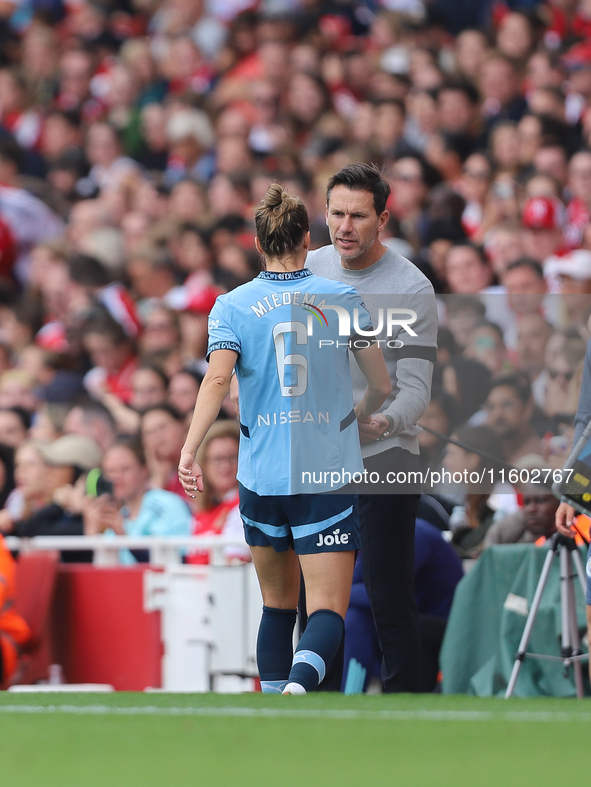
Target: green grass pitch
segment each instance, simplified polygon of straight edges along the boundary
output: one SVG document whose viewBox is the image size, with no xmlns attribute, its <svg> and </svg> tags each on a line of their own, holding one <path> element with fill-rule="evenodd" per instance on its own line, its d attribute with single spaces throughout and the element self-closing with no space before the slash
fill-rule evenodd
<svg viewBox="0 0 591 787">
<path fill-rule="evenodd" d="M 435 696 L 370 696 L 314 695 L 303 697 L 248 695 L 98 694 L 4 694 L 0 695 L 0 783 L 5 787 L 201 787 L 346 787 L 350 786 L 453 787 L 472 785 L 476 787 L 555 787 L 581 784 L 587 780 L 591 705 L 588 700 L 517 699 L 509 700 Z"/>
</svg>

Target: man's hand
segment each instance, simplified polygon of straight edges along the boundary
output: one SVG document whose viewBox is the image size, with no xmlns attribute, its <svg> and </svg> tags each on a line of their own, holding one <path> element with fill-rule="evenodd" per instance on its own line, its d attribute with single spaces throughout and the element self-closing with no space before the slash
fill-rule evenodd
<svg viewBox="0 0 591 787">
<path fill-rule="evenodd" d="M 194 455 L 188 451 L 182 451 L 178 469 L 178 476 L 185 493 L 192 498 L 196 498 L 195 491 L 203 492 L 203 472 L 199 465 L 196 463 Z"/>
<path fill-rule="evenodd" d="M 84 531 L 84 535 L 97 535 L 109 529 L 114 531 L 117 535 L 124 535 L 123 523 L 123 519 L 118 506 L 109 495 L 104 494 L 96 498 L 87 498 L 83 511 Z"/>
<path fill-rule="evenodd" d="M 390 424 L 386 416 L 380 413 L 376 413 L 371 419 L 368 417 L 358 417 L 359 434 L 361 444 L 372 443 L 382 437 L 384 433 L 389 429 Z"/>
<path fill-rule="evenodd" d="M 576 513 L 575 509 L 570 505 L 565 502 L 561 502 L 556 512 L 555 519 L 556 529 L 563 535 L 569 537 L 574 538 L 576 534 L 576 530 L 573 526 L 573 519 Z"/>
</svg>

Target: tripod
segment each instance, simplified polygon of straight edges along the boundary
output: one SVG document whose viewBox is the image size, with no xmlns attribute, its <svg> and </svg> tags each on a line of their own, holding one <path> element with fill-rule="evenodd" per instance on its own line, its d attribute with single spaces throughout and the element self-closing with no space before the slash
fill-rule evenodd
<svg viewBox="0 0 591 787">
<path fill-rule="evenodd" d="M 582 653 L 576 616 L 576 607 L 573 577 L 578 576 L 585 595 L 586 580 L 580 554 L 573 539 L 555 533 L 550 540 L 546 556 L 519 646 L 506 692 L 505 699 L 512 696 L 521 666 L 526 657 L 563 661 L 565 678 L 572 663 L 574 670 L 576 693 L 578 698 L 583 698 L 583 684 L 581 666 L 581 661 L 588 659 L 589 655 Z M 529 653 L 526 650 L 553 560 L 558 555 L 560 562 L 561 636 L 561 656 Z M 576 573 L 572 573 L 574 567 Z"/>
</svg>

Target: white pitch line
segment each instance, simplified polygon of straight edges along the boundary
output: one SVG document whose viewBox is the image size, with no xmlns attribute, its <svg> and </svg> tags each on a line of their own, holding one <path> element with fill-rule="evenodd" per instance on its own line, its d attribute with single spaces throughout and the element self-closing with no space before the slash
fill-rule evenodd
<svg viewBox="0 0 591 787">
<path fill-rule="evenodd" d="M 591 722 L 591 712 L 538 711 L 479 711 L 397 710 L 340 710 L 225 707 L 218 708 L 137 706 L 123 707 L 100 705 L 77 706 L 71 705 L 0 705 L 0 714 L 56 714 L 118 716 L 173 716 L 265 718 L 394 721 L 499 721 L 522 722 Z"/>
</svg>

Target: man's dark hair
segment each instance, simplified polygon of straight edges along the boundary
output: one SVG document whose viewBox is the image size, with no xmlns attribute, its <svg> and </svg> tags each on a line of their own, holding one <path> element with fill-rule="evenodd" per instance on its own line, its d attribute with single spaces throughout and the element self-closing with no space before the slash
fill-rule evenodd
<svg viewBox="0 0 591 787">
<path fill-rule="evenodd" d="M 423 182 L 429 189 L 433 189 L 437 185 L 442 182 L 442 176 L 438 169 L 425 159 L 425 158 L 421 153 L 414 151 L 400 153 L 400 154 L 395 157 L 395 163 L 404 159 L 413 159 L 418 163 L 421 169 L 421 178 Z"/>
<path fill-rule="evenodd" d="M 117 427 L 115 419 L 107 407 L 97 400 L 84 396 L 75 400 L 71 409 L 78 408 L 81 410 L 84 422 L 88 423 L 94 420 L 98 420 L 109 427 L 115 434 L 117 431 Z"/>
<path fill-rule="evenodd" d="M 355 191 L 367 191 L 373 194 L 374 209 L 379 217 L 385 209 L 391 190 L 389 185 L 376 165 L 358 162 L 343 167 L 329 179 L 327 187 L 327 203 L 329 202 L 331 193 L 334 187 L 341 185 Z"/>
<path fill-rule="evenodd" d="M 401 114 L 404 119 L 407 113 L 406 108 L 404 103 L 401 99 L 393 98 L 380 98 L 378 99 L 373 99 L 372 104 L 377 109 L 383 106 L 391 106 L 396 108 Z"/>
<path fill-rule="evenodd" d="M 129 255 L 128 262 L 139 262 L 146 263 L 152 271 L 167 271 L 174 275 L 174 262 L 167 249 L 159 245 L 153 246 L 138 250 L 135 254 Z"/>
<path fill-rule="evenodd" d="M 533 272 L 539 280 L 543 280 L 544 276 L 543 269 L 540 263 L 536 260 L 527 256 L 523 256 L 508 264 L 505 270 L 505 273 L 522 268 L 527 268 Z"/>
<path fill-rule="evenodd" d="M 567 123 L 554 116 L 543 113 L 538 116 L 541 126 L 542 146 L 553 143 L 563 145 L 569 139 L 569 127 Z M 572 154 L 572 149 L 570 145 L 566 145 Z"/>
<path fill-rule="evenodd" d="M 473 139 L 466 134 L 460 133 L 453 133 L 443 131 L 439 133 L 442 140 L 444 151 L 455 153 L 462 163 L 471 155 L 474 149 L 474 144 Z"/>
<path fill-rule="evenodd" d="M 211 232 L 212 236 L 217 230 L 225 230 L 232 234 L 238 234 L 248 229 L 248 225 L 246 219 L 242 216 L 234 214 L 229 214 L 219 219 L 216 223 Z"/>
<path fill-rule="evenodd" d="M 115 440 L 113 444 L 109 447 L 109 450 L 117 447 L 124 448 L 130 451 L 141 466 L 146 466 L 147 462 L 146 461 L 145 451 L 141 441 L 136 435 L 120 435 Z"/>
<path fill-rule="evenodd" d="M 481 321 L 472 329 L 471 333 L 475 331 L 483 328 L 492 330 L 497 336 L 500 340 L 504 346 L 504 333 L 501 327 L 497 323 L 493 322 L 485 321 Z"/>
<path fill-rule="evenodd" d="M 73 128 L 79 129 L 82 122 L 80 112 L 74 109 L 67 110 L 53 109 L 46 116 L 46 118 L 54 117 L 58 117 L 62 119 Z"/>
<path fill-rule="evenodd" d="M 527 404 L 532 397 L 531 386 L 527 377 L 523 374 L 518 373 L 502 376 L 494 379 L 489 388 L 487 396 L 496 388 L 504 386 L 512 388 L 523 403 Z"/>
<path fill-rule="evenodd" d="M 484 425 L 476 426 L 472 426 L 468 424 L 463 424 L 453 431 L 457 440 L 474 448 L 476 452 L 481 451 L 489 455 L 487 458 L 481 457 L 481 466 L 489 466 L 495 462 L 503 462 L 503 449 L 499 439 L 491 429 Z"/>
<path fill-rule="evenodd" d="M 430 222 L 425 233 L 425 245 L 429 246 L 434 242 L 438 240 L 446 240 L 450 241 L 455 245 L 461 245 L 468 240 L 459 219 L 450 217 L 448 218 L 439 218 Z"/>
<path fill-rule="evenodd" d="M 136 371 L 147 370 L 152 372 L 159 377 L 165 388 L 168 388 L 169 382 L 169 377 L 161 367 L 148 361 L 143 361 L 138 367 Z"/>
<path fill-rule="evenodd" d="M 126 333 L 122 325 L 113 318 L 105 307 L 99 304 L 95 304 L 89 311 L 83 324 L 81 332 L 83 338 L 89 334 L 100 334 L 109 340 L 114 347 L 123 343 L 129 343 L 133 345 L 133 340 Z"/>
<path fill-rule="evenodd" d="M 455 422 L 456 408 L 456 403 L 452 396 L 442 388 L 440 388 L 432 393 L 431 402 L 434 402 L 438 404 L 448 421 L 448 428 L 445 433 L 450 434 L 453 428 Z"/>
<path fill-rule="evenodd" d="M 471 105 L 478 105 L 480 101 L 480 94 L 477 88 L 470 82 L 462 80 L 454 80 L 452 81 L 447 81 L 436 89 L 436 96 L 438 99 L 443 92 L 459 92 L 463 94 Z"/>
<path fill-rule="evenodd" d="M 167 402 L 161 402 L 163 403 L 156 404 L 149 407 L 144 410 L 141 415 L 143 421 L 148 414 L 154 411 L 162 411 L 166 413 L 175 420 L 180 423 L 184 423 L 184 416 L 174 406 Z"/>
<path fill-rule="evenodd" d="M 116 143 L 121 146 L 124 146 L 125 138 L 123 130 L 118 127 L 113 123 L 109 121 L 105 120 L 96 120 L 90 124 L 89 129 L 93 126 L 102 126 L 107 128 L 111 132 Z"/>
<path fill-rule="evenodd" d="M 171 375 L 171 378 L 179 374 L 187 375 L 193 378 L 200 386 L 203 381 L 204 375 L 200 371 L 194 368 L 188 367 L 183 367 Z"/>
<path fill-rule="evenodd" d="M 7 137 L 0 140 L 0 160 L 10 163 L 12 163 L 19 171 L 23 160 L 23 150 L 12 137 Z"/>
<path fill-rule="evenodd" d="M 480 261 L 484 265 L 489 266 L 489 265 L 484 249 L 480 246 L 469 241 L 459 242 L 454 244 L 450 249 L 448 253 L 457 248 L 461 248 L 465 247 L 471 249 L 479 257 Z"/>
<path fill-rule="evenodd" d="M 210 242 L 210 231 L 199 225 L 193 222 L 188 222 L 188 221 L 180 224 L 178 228 L 178 235 L 181 236 L 188 233 L 198 236 L 205 246 L 209 246 Z"/>
<path fill-rule="evenodd" d="M 84 254 L 77 254 L 68 259 L 68 272 L 71 280 L 81 286 L 90 287 L 96 287 L 100 288 L 109 284 L 112 279 L 108 270 L 98 259 L 92 256 Z"/>
</svg>

